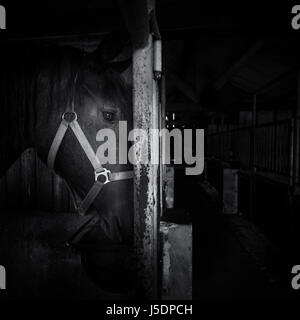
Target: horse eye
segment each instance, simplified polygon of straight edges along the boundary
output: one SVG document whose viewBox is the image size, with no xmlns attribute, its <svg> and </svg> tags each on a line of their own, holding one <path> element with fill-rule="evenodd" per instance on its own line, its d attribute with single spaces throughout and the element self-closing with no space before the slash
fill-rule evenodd
<svg viewBox="0 0 300 320">
<path fill-rule="evenodd" d="M 114 120 L 114 118 L 115 114 L 113 112 L 109 112 L 105 111 L 104 113 L 103 111 L 103 116 L 106 121 L 110 121 L 110 122 Z"/>
</svg>

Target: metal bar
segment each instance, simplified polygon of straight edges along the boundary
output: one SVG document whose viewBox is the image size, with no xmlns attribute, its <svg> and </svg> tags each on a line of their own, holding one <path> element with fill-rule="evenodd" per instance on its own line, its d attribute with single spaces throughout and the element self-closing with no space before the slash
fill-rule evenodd
<svg viewBox="0 0 300 320">
<path fill-rule="evenodd" d="M 160 84 L 160 94 L 161 98 L 160 109 L 161 116 L 160 117 L 160 129 L 162 129 L 166 127 L 166 81 L 164 69 L 163 71 L 162 76 Z M 160 163 L 160 203 L 161 201 L 160 206 L 161 214 L 163 214 L 165 206 L 165 202 L 164 200 L 166 196 L 165 190 L 166 172 L 166 165 L 164 165 L 161 160 Z M 162 145 L 160 142 L 160 154 L 162 154 Z M 163 67 L 164 68 L 164 64 Z"/>
<path fill-rule="evenodd" d="M 295 177 L 294 184 L 295 188 L 297 183 L 299 183 L 300 173 L 300 118 L 299 120 L 300 112 L 300 69 L 298 70 L 297 79 L 297 107 L 295 117 L 295 132 L 294 141 L 295 145 L 294 158 L 295 165 L 294 172 L 294 179 Z"/>
<path fill-rule="evenodd" d="M 276 171 L 276 161 L 277 155 L 276 151 L 277 145 L 277 130 L 278 122 L 277 124 L 278 119 L 278 115 L 277 108 L 274 112 L 274 128 L 273 145 L 273 162 L 272 169 L 275 173 Z"/>
<path fill-rule="evenodd" d="M 296 134 L 297 130 L 296 131 L 297 120 L 295 116 L 297 107 L 297 105 L 294 111 L 294 114 L 290 121 L 290 141 L 289 152 L 290 150 L 289 157 L 289 186 L 290 198 L 293 194 L 295 189 L 295 185 L 297 170 L 296 171 L 297 164 L 295 163 L 296 159 L 296 151 L 297 147 L 295 144 L 297 138 Z M 298 105 L 298 100 L 297 103 Z"/>
<path fill-rule="evenodd" d="M 300 70 L 299 68 L 297 75 L 297 103 L 294 111 L 293 124 L 293 130 L 294 128 L 293 137 L 293 151 L 292 155 L 291 155 L 293 159 L 292 162 L 292 180 L 291 185 L 293 189 L 293 193 L 295 191 L 297 182 L 298 182 L 300 171 L 300 148 L 299 143 L 300 145 L 300 140 L 299 133 L 300 135 L 299 120 L 298 118 L 300 114 Z"/>
<path fill-rule="evenodd" d="M 256 145 L 255 137 L 256 133 L 257 115 L 257 98 L 256 94 L 253 95 L 252 116 L 252 122 L 251 139 L 250 160 L 251 179 L 250 182 L 250 217 L 253 218 L 255 214 L 255 179 L 256 169 L 255 165 L 256 157 L 255 153 Z"/>
</svg>

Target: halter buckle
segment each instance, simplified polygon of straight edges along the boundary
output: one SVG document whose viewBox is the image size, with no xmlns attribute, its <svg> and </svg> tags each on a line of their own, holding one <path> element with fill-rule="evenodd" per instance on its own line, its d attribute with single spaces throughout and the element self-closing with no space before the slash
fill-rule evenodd
<svg viewBox="0 0 300 320">
<path fill-rule="evenodd" d="M 104 180 L 103 184 L 106 184 L 110 182 L 111 181 L 109 177 L 109 176 L 111 173 L 111 171 L 106 169 L 107 168 L 104 168 L 100 171 L 95 170 L 95 181 L 98 181 L 98 177 L 102 175 L 103 176 L 105 177 L 105 182 Z"/>
</svg>

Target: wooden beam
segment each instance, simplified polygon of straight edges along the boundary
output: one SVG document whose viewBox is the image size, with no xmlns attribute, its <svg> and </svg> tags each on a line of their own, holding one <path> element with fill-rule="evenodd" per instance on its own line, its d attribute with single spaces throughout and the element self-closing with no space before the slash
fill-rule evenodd
<svg viewBox="0 0 300 320">
<path fill-rule="evenodd" d="M 182 103 L 168 103 L 167 106 L 167 111 L 192 111 L 199 112 L 201 111 L 200 104 L 194 103 L 184 103 L 180 102 Z"/>
<path fill-rule="evenodd" d="M 257 90 L 253 93 L 262 95 L 264 93 L 270 90 L 275 86 L 279 84 L 280 84 L 280 82 L 288 78 L 288 77 L 293 75 L 293 74 L 299 67 L 298 65 L 294 65 L 294 66 L 290 68 L 274 78 L 269 81 L 262 86 Z"/>
<path fill-rule="evenodd" d="M 262 40 L 258 40 L 232 65 L 231 66 L 225 73 L 223 73 L 221 77 L 216 80 L 213 84 L 213 88 L 217 91 L 219 91 L 238 71 L 249 59 L 261 49 L 264 43 Z"/>
<path fill-rule="evenodd" d="M 152 35 L 148 33 L 148 42 L 145 47 L 135 49 L 133 53 L 133 120 L 135 129 L 141 129 L 147 132 L 147 136 L 139 143 L 134 143 L 134 154 L 137 162 L 134 166 L 134 236 L 137 272 L 137 297 L 149 300 L 154 300 L 158 299 L 158 236 L 159 210 L 160 206 L 159 199 L 159 166 L 151 164 L 153 159 L 156 155 L 154 150 L 157 150 L 157 141 L 155 141 L 150 133 L 149 128 L 158 128 L 159 124 L 158 122 L 157 85 L 153 76 L 153 42 Z M 142 163 L 140 159 L 145 159 L 146 156 L 149 163 Z M 152 1 L 148 1 L 148 5 L 152 3 Z"/>
<path fill-rule="evenodd" d="M 183 94 L 189 99 L 194 102 L 198 102 L 198 101 L 195 90 L 188 84 L 177 75 L 178 74 L 171 73 L 167 78 L 168 85 L 172 85 L 174 86 Z"/>
</svg>

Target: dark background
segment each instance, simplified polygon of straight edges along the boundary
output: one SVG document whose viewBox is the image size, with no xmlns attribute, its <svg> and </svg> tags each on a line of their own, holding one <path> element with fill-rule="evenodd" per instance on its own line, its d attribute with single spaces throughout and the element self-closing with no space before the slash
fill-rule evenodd
<svg viewBox="0 0 300 320">
<path fill-rule="evenodd" d="M 187 178 L 182 173 L 182 168 L 175 168 L 174 214 L 193 216 L 194 229 L 194 297 L 204 299 L 273 298 L 297 298 L 297 293 L 290 289 L 291 267 L 300 262 L 297 247 L 299 242 L 299 158 L 291 162 L 291 148 L 299 148 L 291 141 L 297 137 L 293 130 L 299 125 L 299 117 L 296 113 L 299 97 L 300 32 L 291 28 L 292 5 L 283 0 L 281 5 L 268 2 L 242 2 L 238 4 L 228 3 L 222 5 L 188 1 L 157 0 L 157 17 L 164 45 L 164 55 L 166 82 L 166 110 L 169 115 L 175 114 L 175 121 L 167 124 L 180 128 L 189 127 L 206 129 L 206 164 L 205 173 L 199 178 Z M 87 50 L 93 50 L 105 35 L 113 29 L 121 25 L 121 16 L 110 1 L 86 1 L 80 5 L 63 4 L 52 2 L 18 4 L 4 3 L 7 13 L 7 30 L 0 30 L 1 46 L 20 44 L 45 46 L 50 45 L 71 45 Z M 47 245 L 40 241 L 44 230 L 63 222 L 74 209 L 65 185 L 60 178 L 49 173 L 37 158 L 33 150 L 27 150 L 0 182 L 1 198 L 0 208 L 5 212 L 18 211 L 19 217 L 10 222 L 16 233 L 22 233 L 24 222 L 20 209 L 30 213 L 26 219 L 31 220 L 29 229 L 25 233 L 26 243 L 40 242 L 44 256 L 44 262 L 57 261 L 66 254 L 58 250 L 50 258 Z M 223 215 L 224 168 L 238 169 L 238 212 L 233 215 Z M 53 274 L 62 268 L 66 274 L 78 266 L 78 261 L 71 255 L 69 266 L 51 265 Z M 93 297 L 100 293 L 85 284 L 85 295 Z M 253 96 L 256 95 L 256 116 L 254 122 L 253 111 Z M 43 281 L 44 273 L 40 272 L 36 281 Z M 73 280 L 67 277 L 63 286 L 68 286 Z M 60 288 L 57 293 L 62 296 L 67 293 Z M 17 250 L 27 253 L 22 244 Z M 209 183 L 210 188 L 202 186 L 204 180 Z M 30 269 L 31 275 L 38 271 L 35 267 Z M 76 295 L 80 296 L 84 290 L 77 289 Z M 13 243 L 16 235 L 9 233 Z M 82 277 L 81 271 L 76 272 L 76 277 Z M 24 287 L 32 285 L 30 278 Z M 32 262 L 39 258 L 33 255 Z M 216 190 L 219 197 L 214 197 Z"/>
</svg>

